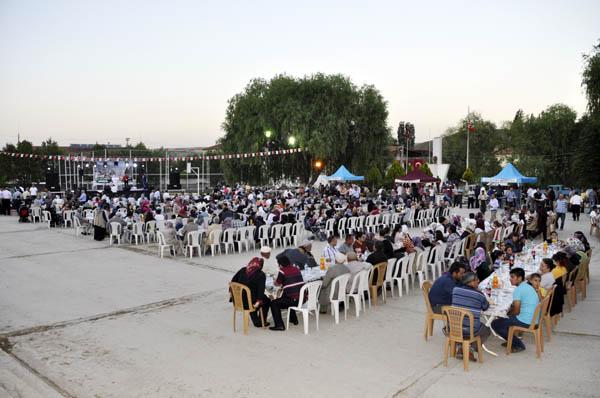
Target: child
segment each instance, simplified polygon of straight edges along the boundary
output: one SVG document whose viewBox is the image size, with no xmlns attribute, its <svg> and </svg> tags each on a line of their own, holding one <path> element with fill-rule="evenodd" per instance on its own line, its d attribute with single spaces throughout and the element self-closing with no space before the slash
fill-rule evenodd
<svg viewBox="0 0 600 398">
<path fill-rule="evenodd" d="M 537 273 L 534 273 L 530 275 L 528 283 L 535 289 L 538 295 L 540 302 L 546 295 L 546 289 L 542 288 L 540 284 L 541 280 L 541 276 Z"/>
</svg>

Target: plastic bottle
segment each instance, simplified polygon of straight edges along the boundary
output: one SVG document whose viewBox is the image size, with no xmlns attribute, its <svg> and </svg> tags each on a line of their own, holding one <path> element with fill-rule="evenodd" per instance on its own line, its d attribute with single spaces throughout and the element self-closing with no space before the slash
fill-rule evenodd
<svg viewBox="0 0 600 398">
<path fill-rule="evenodd" d="M 322 271 L 325 270 L 325 257 L 323 256 L 321 256 L 320 261 L 320 268 Z"/>
<path fill-rule="evenodd" d="M 492 287 L 493 289 L 497 289 L 499 284 L 498 277 L 496 273 L 494 273 L 492 281 Z"/>
<path fill-rule="evenodd" d="M 547 241 L 544 241 L 543 244 L 543 250 L 544 254 L 546 254 L 548 250 L 548 245 Z"/>
</svg>

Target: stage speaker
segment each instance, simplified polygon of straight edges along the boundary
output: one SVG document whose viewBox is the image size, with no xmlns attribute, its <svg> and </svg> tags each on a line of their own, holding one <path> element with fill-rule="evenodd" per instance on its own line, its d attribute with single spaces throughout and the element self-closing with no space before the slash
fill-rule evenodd
<svg viewBox="0 0 600 398">
<path fill-rule="evenodd" d="M 169 174 L 169 178 L 170 184 L 168 185 L 168 189 L 171 189 L 176 190 L 181 189 L 180 178 L 180 173 L 178 172 L 172 172 Z"/>
<path fill-rule="evenodd" d="M 47 172 L 46 175 L 46 188 L 50 191 L 59 191 L 60 189 L 59 181 L 59 177 L 58 173 L 54 172 Z"/>
</svg>

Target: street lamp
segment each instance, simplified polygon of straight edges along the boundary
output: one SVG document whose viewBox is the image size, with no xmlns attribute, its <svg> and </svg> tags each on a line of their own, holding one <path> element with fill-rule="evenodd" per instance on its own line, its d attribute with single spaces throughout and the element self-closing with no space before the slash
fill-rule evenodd
<svg viewBox="0 0 600 398">
<path fill-rule="evenodd" d="M 271 138 L 272 134 L 272 131 L 270 130 L 266 130 L 265 133 L 264 132 L 266 138 Z"/>
<path fill-rule="evenodd" d="M 293 136 L 291 136 L 288 138 L 288 142 L 289 146 L 293 146 L 292 147 L 296 145 L 296 138 Z"/>
<path fill-rule="evenodd" d="M 322 161 L 318 160 L 314 163 L 314 167 L 318 170 L 322 170 L 320 169 L 324 166 L 323 165 Z"/>
</svg>

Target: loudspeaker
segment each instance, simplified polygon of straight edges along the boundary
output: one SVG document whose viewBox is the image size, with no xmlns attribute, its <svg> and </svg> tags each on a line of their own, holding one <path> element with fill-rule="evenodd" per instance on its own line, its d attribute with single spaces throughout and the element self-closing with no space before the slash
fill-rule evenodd
<svg viewBox="0 0 600 398">
<path fill-rule="evenodd" d="M 168 189 L 181 189 L 180 178 L 180 173 L 178 172 L 172 172 L 169 174 L 169 178 L 170 184 L 168 185 Z"/>
<path fill-rule="evenodd" d="M 47 172 L 46 175 L 46 188 L 50 191 L 59 191 L 60 189 L 59 181 L 59 177 L 58 173 L 54 172 Z"/>
</svg>

